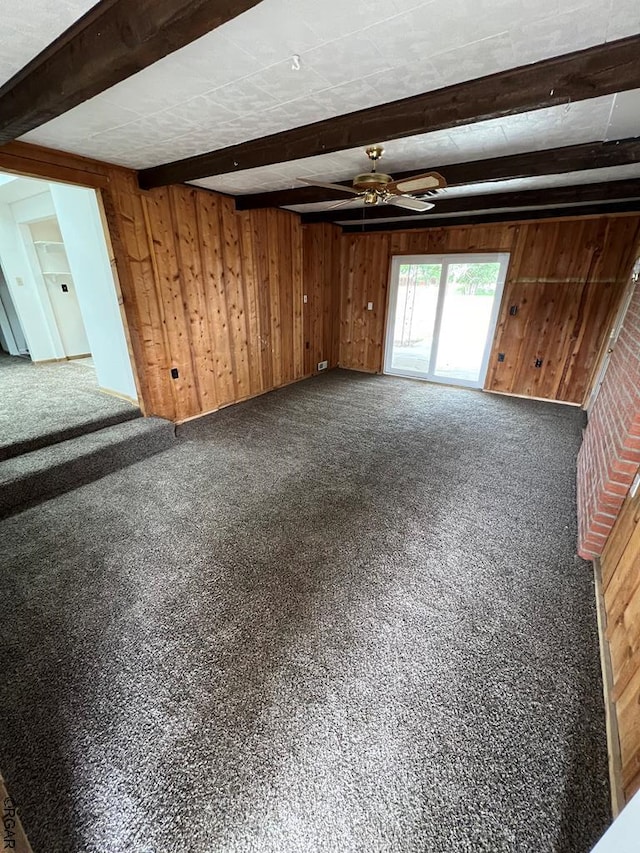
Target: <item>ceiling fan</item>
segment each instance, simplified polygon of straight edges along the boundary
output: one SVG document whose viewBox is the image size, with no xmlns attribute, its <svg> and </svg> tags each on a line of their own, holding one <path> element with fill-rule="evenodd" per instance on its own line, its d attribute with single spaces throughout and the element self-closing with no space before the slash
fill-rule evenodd
<svg viewBox="0 0 640 853">
<path fill-rule="evenodd" d="M 366 205 L 389 204 L 418 212 L 430 210 L 435 206 L 430 202 L 414 197 L 415 193 L 433 195 L 437 190 L 446 186 L 446 180 L 438 172 L 429 172 L 395 181 L 391 175 L 376 171 L 377 162 L 382 156 L 385 150 L 380 146 L 372 146 L 366 149 L 366 153 L 372 163 L 372 171 L 354 176 L 351 187 L 343 185 L 299 178 L 300 181 L 310 185 L 352 193 Z M 352 203 L 353 199 L 347 199 L 332 205 L 327 209 L 333 209 Z"/>
</svg>

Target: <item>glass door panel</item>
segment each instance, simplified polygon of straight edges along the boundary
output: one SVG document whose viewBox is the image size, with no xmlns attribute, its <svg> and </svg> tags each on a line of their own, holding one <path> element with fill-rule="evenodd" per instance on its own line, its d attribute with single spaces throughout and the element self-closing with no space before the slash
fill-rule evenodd
<svg viewBox="0 0 640 853">
<path fill-rule="evenodd" d="M 433 344 L 440 283 L 442 274 L 442 264 L 407 264 L 399 264 L 393 342 L 391 357 L 391 369 L 406 374 L 426 375 L 429 370 Z"/>
<path fill-rule="evenodd" d="M 436 256 L 409 256 L 392 258 L 389 310 L 385 348 L 384 372 L 393 374 L 474 387 L 483 386 L 509 258 L 508 254 L 486 254 Z"/>
<path fill-rule="evenodd" d="M 484 374 L 483 363 L 500 272 L 500 262 L 472 262 L 468 263 L 448 263 L 446 279 L 443 284 L 444 294 L 442 314 L 438 338 L 434 375 L 444 380 L 461 380 L 476 384 Z"/>
</svg>

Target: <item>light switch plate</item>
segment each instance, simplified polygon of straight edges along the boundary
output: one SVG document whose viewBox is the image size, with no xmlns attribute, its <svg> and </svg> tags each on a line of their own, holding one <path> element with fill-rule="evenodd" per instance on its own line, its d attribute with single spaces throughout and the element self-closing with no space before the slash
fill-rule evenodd
<svg viewBox="0 0 640 853">
<path fill-rule="evenodd" d="M 368 302 L 367 305 L 367 310 L 372 311 L 373 309 L 373 302 Z"/>
</svg>

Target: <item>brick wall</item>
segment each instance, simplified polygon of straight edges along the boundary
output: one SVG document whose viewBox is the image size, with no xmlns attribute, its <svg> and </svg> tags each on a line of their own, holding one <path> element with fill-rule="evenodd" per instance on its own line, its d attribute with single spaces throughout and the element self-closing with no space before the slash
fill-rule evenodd
<svg viewBox="0 0 640 853">
<path fill-rule="evenodd" d="M 630 304 L 601 389 L 591 412 L 578 459 L 579 555 L 588 560 L 600 555 L 640 465 L 640 284 L 638 284 Z"/>
</svg>

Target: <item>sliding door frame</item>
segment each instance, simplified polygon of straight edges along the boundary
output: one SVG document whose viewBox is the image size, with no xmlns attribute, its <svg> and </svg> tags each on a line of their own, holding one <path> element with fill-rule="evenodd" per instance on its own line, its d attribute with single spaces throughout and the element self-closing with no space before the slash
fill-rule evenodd
<svg viewBox="0 0 640 853">
<path fill-rule="evenodd" d="M 415 378 L 438 383 L 480 389 L 484 386 L 506 279 L 511 255 L 506 252 L 483 252 L 481 253 L 460 253 L 405 255 L 394 255 L 391 259 L 389 274 L 389 294 L 383 364 L 383 373 L 408 378 Z M 476 381 L 437 376 L 435 370 L 446 292 L 449 264 L 462 263 L 478 263 L 497 262 L 500 266 L 479 377 Z M 400 266 L 406 264 L 412 265 L 423 264 L 432 264 L 441 265 L 441 271 L 429 363 L 427 372 L 416 371 L 410 372 L 392 367 L 393 348 L 398 296 Z"/>
</svg>

